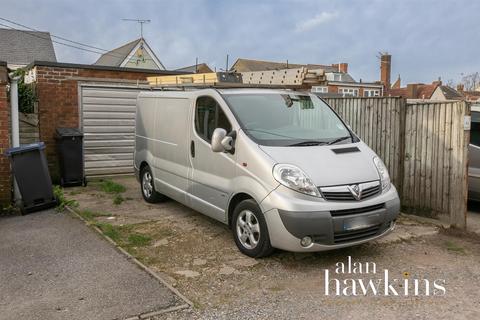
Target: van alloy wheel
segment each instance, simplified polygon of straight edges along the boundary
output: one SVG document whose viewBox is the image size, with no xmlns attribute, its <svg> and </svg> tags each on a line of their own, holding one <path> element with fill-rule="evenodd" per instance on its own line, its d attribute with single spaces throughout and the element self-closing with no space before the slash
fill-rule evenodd
<svg viewBox="0 0 480 320">
<path fill-rule="evenodd" d="M 167 197 L 162 194 L 158 193 L 155 188 L 154 183 L 153 175 L 151 170 L 149 166 L 145 166 L 141 169 L 140 176 L 140 185 L 141 193 L 145 201 L 149 203 L 155 203 L 167 200 Z"/>
<path fill-rule="evenodd" d="M 151 175 L 150 172 L 146 171 L 143 176 L 142 183 L 142 190 L 145 196 L 145 197 L 150 198 L 153 192 L 153 180 Z"/>
<path fill-rule="evenodd" d="M 242 210 L 238 216 L 236 223 L 236 231 L 240 242 L 245 248 L 250 249 L 254 249 L 258 245 L 260 238 L 260 226 L 257 218 L 253 212 L 249 210 Z"/>
</svg>

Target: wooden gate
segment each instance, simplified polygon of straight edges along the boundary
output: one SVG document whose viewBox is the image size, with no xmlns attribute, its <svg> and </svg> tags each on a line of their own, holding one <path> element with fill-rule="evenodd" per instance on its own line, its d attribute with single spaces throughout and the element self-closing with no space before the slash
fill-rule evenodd
<svg viewBox="0 0 480 320">
<path fill-rule="evenodd" d="M 464 118 L 470 114 L 469 104 L 463 101 L 433 102 L 428 101 L 412 102 L 408 101 L 406 111 L 404 174 L 402 198 L 402 203 L 406 211 L 428 216 L 442 218 L 459 227 L 466 227 L 466 211 L 468 188 L 468 148 L 470 131 L 464 129 Z"/>
</svg>

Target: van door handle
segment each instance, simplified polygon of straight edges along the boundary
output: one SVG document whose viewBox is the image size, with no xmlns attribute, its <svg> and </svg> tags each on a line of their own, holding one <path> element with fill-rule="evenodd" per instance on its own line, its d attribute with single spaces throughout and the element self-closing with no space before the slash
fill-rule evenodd
<svg viewBox="0 0 480 320">
<path fill-rule="evenodd" d="M 190 149 L 192 158 L 196 157 L 195 156 L 195 145 L 193 140 L 192 140 L 190 145 Z"/>
</svg>

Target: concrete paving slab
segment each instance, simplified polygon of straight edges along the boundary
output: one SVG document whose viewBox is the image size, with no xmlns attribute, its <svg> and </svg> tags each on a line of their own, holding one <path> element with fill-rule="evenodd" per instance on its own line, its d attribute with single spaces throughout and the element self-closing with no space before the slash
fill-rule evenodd
<svg viewBox="0 0 480 320">
<path fill-rule="evenodd" d="M 166 309 L 182 305 L 184 302 L 166 287 L 124 256 L 81 221 L 68 214 L 57 213 L 50 210 L 23 216 L 1 217 L 0 222 L 0 319 L 121 319 Z"/>
</svg>

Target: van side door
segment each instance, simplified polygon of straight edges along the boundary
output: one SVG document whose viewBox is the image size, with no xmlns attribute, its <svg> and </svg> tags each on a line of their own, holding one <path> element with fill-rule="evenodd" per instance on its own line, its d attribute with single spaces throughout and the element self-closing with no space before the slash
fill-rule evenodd
<svg viewBox="0 0 480 320">
<path fill-rule="evenodd" d="M 189 98 L 175 97 L 166 97 L 157 100 L 155 119 L 155 130 L 154 169 L 155 187 L 157 191 L 186 205 L 187 199 L 188 178 L 190 169 L 189 148 L 189 128 L 191 109 L 191 101 Z"/>
<path fill-rule="evenodd" d="M 228 200 L 233 190 L 231 181 L 234 177 L 235 171 L 235 154 L 225 152 L 223 153 L 216 153 L 212 151 L 210 143 L 214 129 L 219 128 L 223 128 L 228 132 L 232 132 L 232 123 L 227 117 L 222 107 L 215 98 L 208 96 L 201 96 L 196 99 L 193 112 L 193 121 L 190 145 L 190 156 L 192 168 L 190 178 L 190 205 L 195 209 L 219 221 L 226 222 L 226 209 L 228 204 Z"/>
</svg>

